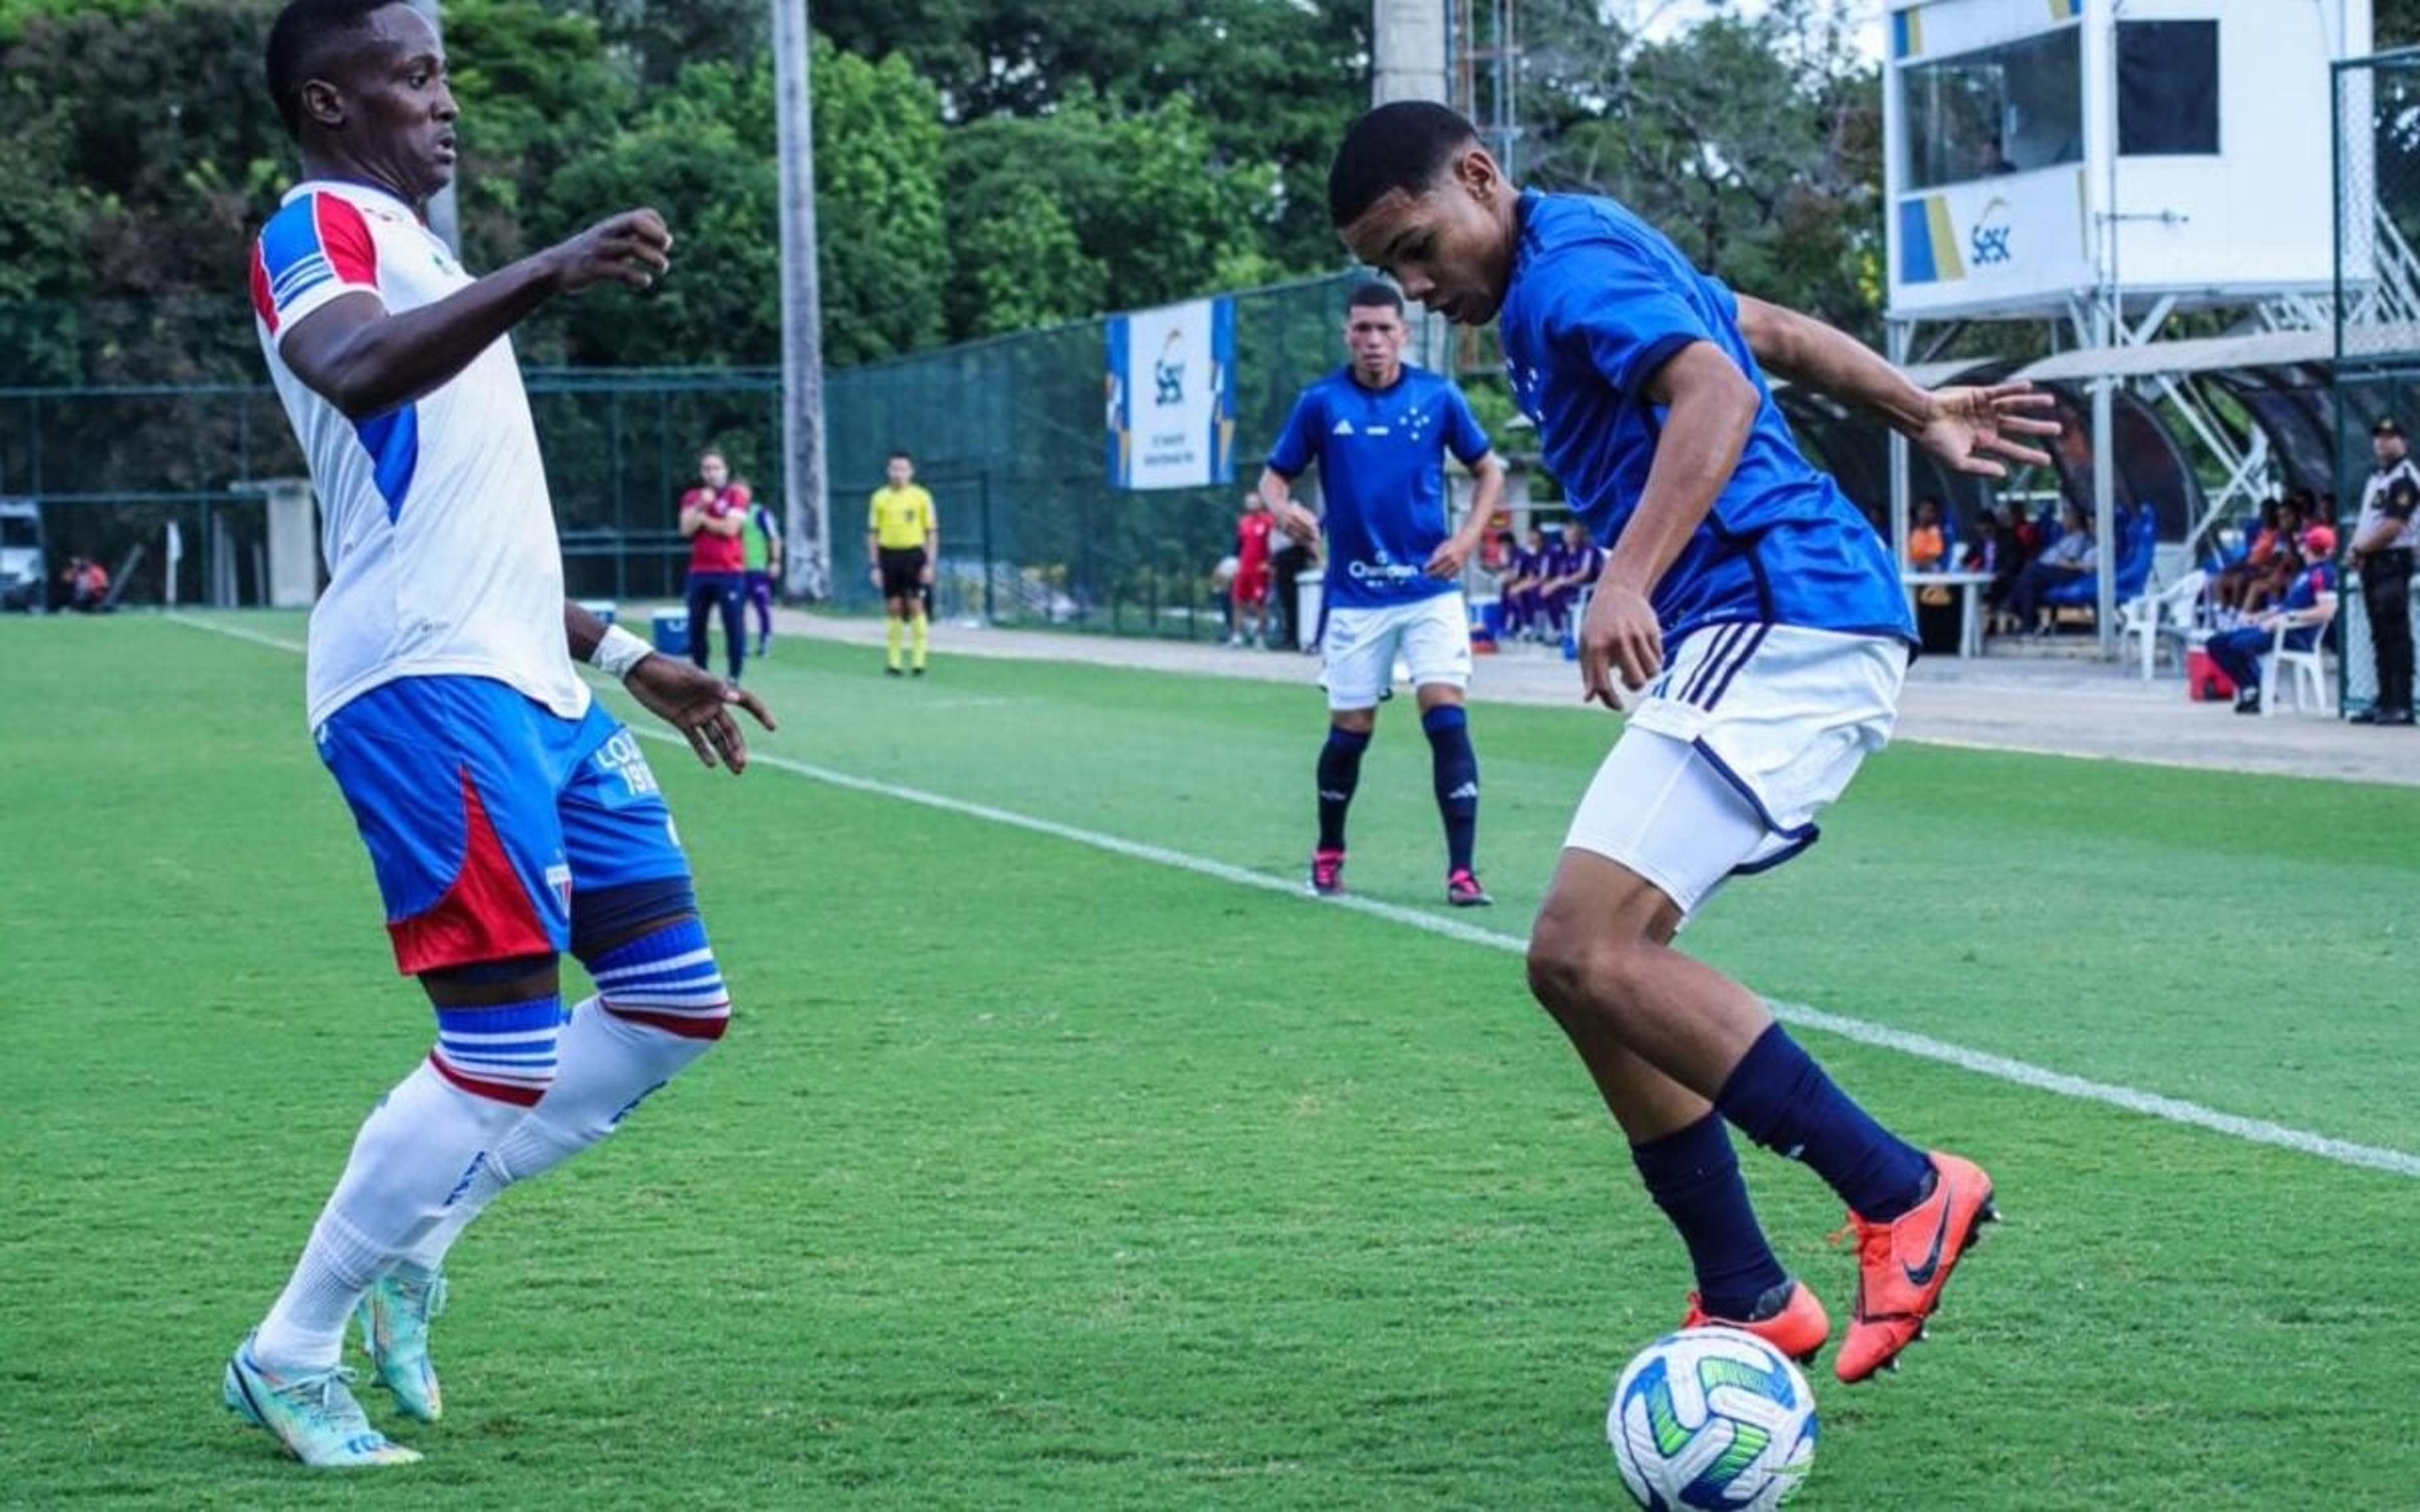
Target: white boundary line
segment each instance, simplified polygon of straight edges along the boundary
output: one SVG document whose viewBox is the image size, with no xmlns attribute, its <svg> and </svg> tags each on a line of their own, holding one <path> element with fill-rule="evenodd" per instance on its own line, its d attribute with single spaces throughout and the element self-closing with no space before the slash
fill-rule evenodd
<svg viewBox="0 0 2420 1512">
<path fill-rule="evenodd" d="M 2347 1141 L 2117 1084 L 2100 1082 L 1892 1027 L 1769 998 L 1771 1011 L 1783 1022 L 1948 1066 L 1999 1081 L 2323 1159 L 2340 1165 L 2420 1179 L 2420 1154 Z M 751 754 L 751 764 L 773 767 L 834 787 L 1012 827 L 1125 857 L 1382 919 L 1458 941 L 1513 953 L 1526 953 L 1527 940 L 1443 916 L 1351 894 L 1330 899 L 1311 899 L 1297 882 L 1220 861 L 923 790 L 865 778 L 762 751 Z M 299 642 L 173 613 L 175 623 L 292 653 L 304 650 Z M 687 741 L 667 732 L 638 728 L 636 734 L 687 750 Z"/>
</svg>

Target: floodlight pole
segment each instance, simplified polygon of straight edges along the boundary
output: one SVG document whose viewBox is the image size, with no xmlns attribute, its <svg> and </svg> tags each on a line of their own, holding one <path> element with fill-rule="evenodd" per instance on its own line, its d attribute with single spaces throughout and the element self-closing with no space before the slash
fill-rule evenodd
<svg viewBox="0 0 2420 1512">
<path fill-rule="evenodd" d="M 460 246 L 457 188 L 451 181 L 427 202 L 426 210 L 427 226 L 459 257 Z M 438 33 L 442 43 L 441 0 L 408 0 L 411 8 L 422 15 Z"/>
<path fill-rule="evenodd" d="M 785 539 L 783 590 L 792 596 L 817 602 L 829 596 L 832 580 L 829 504 L 811 85 L 812 44 L 806 0 L 772 0 L 780 170 L 783 415 L 783 429 Z"/>
</svg>

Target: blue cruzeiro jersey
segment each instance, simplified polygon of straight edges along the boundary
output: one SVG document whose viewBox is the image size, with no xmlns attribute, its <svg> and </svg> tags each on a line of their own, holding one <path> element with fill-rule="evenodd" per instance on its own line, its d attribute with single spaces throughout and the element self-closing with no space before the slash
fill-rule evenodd
<svg viewBox="0 0 2420 1512">
<path fill-rule="evenodd" d="M 1456 590 L 1456 581 L 1429 577 L 1424 568 L 1432 554 L 1450 534 L 1443 458 L 1448 448 L 1466 465 L 1477 464 L 1492 448 L 1458 387 L 1440 375 L 1406 364 L 1391 388 L 1372 391 L 1356 380 L 1349 365 L 1321 378 L 1302 393 L 1267 458 L 1270 469 L 1292 480 L 1315 461 L 1320 469 L 1328 551 L 1325 591 L 1326 603 L 1354 609 L 1411 602 Z"/>
<path fill-rule="evenodd" d="M 2322 595 L 2337 594 L 2338 590 L 2336 566 L 2333 562 L 2319 562 L 2299 572 L 2278 608 L 2289 613 L 2317 608 Z M 2317 643 L 2325 627 L 2321 625 L 2311 625 L 2289 629 L 2285 640 L 2288 649 L 2307 651 Z"/>
<path fill-rule="evenodd" d="M 1640 393 L 1663 363 L 1691 342 L 1712 341 L 1756 383 L 1762 403 L 1733 474 L 1652 596 L 1668 645 L 1705 625 L 1748 620 L 1914 640 L 1911 612 L 1892 558 L 1873 529 L 1833 482 L 1802 455 L 1737 324 L 1737 298 L 1720 282 L 1699 272 L 1668 239 L 1612 199 L 1529 192 L 1520 199 L 1521 232 L 1498 331 L 1516 401 L 1539 428 L 1543 455 L 1584 524 L 1607 549 L 1617 544 L 1644 490 L 1666 411 Z"/>
</svg>

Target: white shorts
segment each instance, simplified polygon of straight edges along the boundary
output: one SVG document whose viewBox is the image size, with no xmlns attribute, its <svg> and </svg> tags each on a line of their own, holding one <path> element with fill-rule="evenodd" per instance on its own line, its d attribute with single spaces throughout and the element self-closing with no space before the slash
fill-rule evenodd
<svg viewBox="0 0 2420 1512">
<path fill-rule="evenodd" d="M 1902 641 L 1778 625 L 1746 624 L 1710 626 L 1687 636 L 1644 697 L 1582 800 L 1565 844 L 1610 858 L 1654 884 L 1687 916 L 1701 908 L 1728 877 L 1768 870 L 1806 850 L 1819 837 L 1814 816 L 1840 795 L 1867 755 L 1886 744 L 1910 656 Z"/>
<path fill-rule="evenodd" d="M 1322 680 L 1332 712 L 1375 708 L 1388 689 L 1399 653 L 1414 687 L 1435 684 L 1466 688 L 1472 670 L 1472 655 L 1466 607 L 1459 592 L 1435 594 L 1410 603 L 1372 608 L 1328 608 L 1321 643 L 1325 657 Z"/>
</svg>

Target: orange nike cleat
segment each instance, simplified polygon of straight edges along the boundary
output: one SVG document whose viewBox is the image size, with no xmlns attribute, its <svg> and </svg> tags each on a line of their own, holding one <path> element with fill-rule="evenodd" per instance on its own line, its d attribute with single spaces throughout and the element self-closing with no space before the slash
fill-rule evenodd
<svg viewBox="0 0 2420 1512">
<path fill-rule="evenodd" d="M 1755 1335 L 1803 1365 L 1809 1365 L 1828 1339 L 1832 1329 L 1828 1315 L 1812 1289 L 1793 1279 L 1788 1282 L 1786 1298 L 1778 1306 L 1771 1305 L 1772 1291 L 1766 1293 L 1767 1305 L 1759 1308 L 1764 1316 L 1750 1321 L 1713 1316 L 1704 1309 L 1698 1292 L 1691 1292 L 1682 1328 L 1716 1327 L 1733 1329 Z"/>
<path fill-rule="evenodd" d="M 1892 1222 L 1869 1221 L 1852 1211 L 1846 1233 L 1854 1231 L 1857 1241 L 1859 1280 L 1853 1319 L 1835 1363 L 1836 1375 L 1843 1383 L 1864 1381 L 1882 1368 L 1894 1368 L 1897 1354 L 1924 1334 L 1925 1319 L 1937 1308 L 1943 1288 L 1963 1253 L 1979 1240 L 1981 1225 L 1998 1220 L 1991 1180 L 1978 1165 L 1954 1155 L 1929 1153 L 1935 1176 L 1931 1192 L 1913 1209 Z"/>
</svg>

